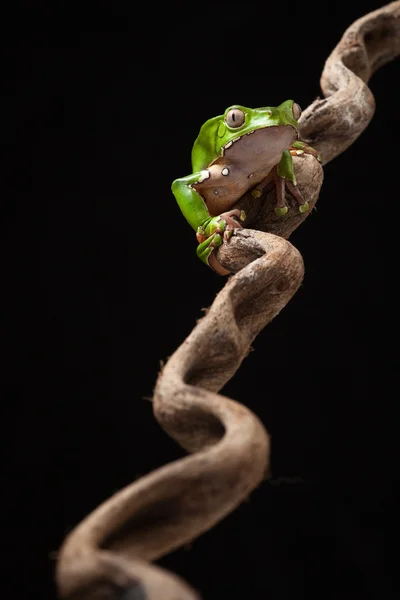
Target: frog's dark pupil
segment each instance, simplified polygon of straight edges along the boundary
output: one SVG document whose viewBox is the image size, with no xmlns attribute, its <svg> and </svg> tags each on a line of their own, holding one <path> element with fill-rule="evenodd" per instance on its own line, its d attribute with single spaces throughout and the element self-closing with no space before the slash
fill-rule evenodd
<svg viewBox="0 0 400 600">
<path fill-rule="evenodd" d="M 233 112 L 232 115 L 232 120 L 235 121 L 235 112 Z"/>
</svg>

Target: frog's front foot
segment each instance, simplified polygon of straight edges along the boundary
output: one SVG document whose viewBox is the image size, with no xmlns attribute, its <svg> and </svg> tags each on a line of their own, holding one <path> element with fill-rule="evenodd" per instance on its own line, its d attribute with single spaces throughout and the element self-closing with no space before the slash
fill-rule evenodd
<svg viewBox="0 0 400 600">
<path fill-rule="evenodd" d="M 197 228 L 196 237 L 199 244 L 197 250 L 197 254 L 200 259 L 220 275 L 226 275 L 230 273 L 220 265 L 215 256 L 213 250 L 221 245 L 224 240 L 229 240 L 233 233 L 234 229 L 238 228 L 242 228 L 240 221 L 244 221 L 246 217 L 245 212 L 238 209 L 234 209 L 223 213 L 217 217 L 213 217 L 205 227 L 201 226 Z"/>
<path fill-rule="evenodd" d="M 242 223 L 246 218 L 246 213 L 242 210 L 234 209 L 223 213 L 219 217 L 219 230 L 224 232 L 223 233 L 224 240 L 229 240 L 233 233 L 234 229 L 238 228 L 242 228 Z"/>
<path fill-rule="evenodd" d="M 218 216 L 211 219 L 207 225 L 198 227 L 196 234 L 197 239 L 200 244 L 207 240 L 211 239 L 215 246 L 219 246 L 222 242 L 221 233 L 224 240 L 228 240 L 232 235 L 235 228 L 242 228 L 240 221 L 245 221 L 246 215 L 244 211 L 237 209 L 233 209 L 233 210 L 222 213 Z"/>
</svg>

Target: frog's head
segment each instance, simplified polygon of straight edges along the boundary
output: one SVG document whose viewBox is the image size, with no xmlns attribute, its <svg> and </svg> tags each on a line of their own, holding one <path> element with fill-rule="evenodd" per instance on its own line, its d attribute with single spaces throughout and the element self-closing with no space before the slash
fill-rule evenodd
<svg viewBox="0 0 400 600">
<path fill-rule="evenodd" d="M 258 130 L 262 130 L 273 127 L 282 129 L 287 128 L 291 131 L 290 137 L 294 139 L 298 138 L 298 122 L 301 112 L 300 106 L 292 100 L 287 100 L 277 107 L 265 107 L 253 109 L 238 105 L 234 105 L 227 108 L 224 114 L 208 120 L 202 127 L 194 145 L 192 153 L 193 170 L 198 171 L 204 169 L 219 157 L 235 143 L 240 141 L 243 136 L 251 134 Z"/>
</svg>

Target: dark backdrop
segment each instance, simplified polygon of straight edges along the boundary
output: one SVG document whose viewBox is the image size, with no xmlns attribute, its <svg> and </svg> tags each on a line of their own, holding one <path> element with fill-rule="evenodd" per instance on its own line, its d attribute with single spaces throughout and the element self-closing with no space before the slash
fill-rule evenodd
<svg viewBox="0 0 400 600">
<path fill-rule="evenodd" d="M 12 434 L 12 452 L 6 464 L 5 496 L 17 510 L 7 521 L 6 553 L 26 597 L 54 598 L 52 553 L 58 549 L 66 532 L 105 499 L 133 479 L 185 454 L 156 424 L 149 401 L 160 365 L 184 339 L 225 282 L 196 259 L 194 237 L 169 191 L 172 179 L 190 173 L 190 150 L 201 124 L 234 102 L 254 107 L 294 98 L 304 109 L 319 93 L 319 79 L 325 60 L 349 24 L 380 2 L 318 4 L 296 3 L 198 5 L 174 10 L 169 5 L 117 5 L 101 14 L 93 4 L 92 14 L 26 10 L 10 29 L 3 75 L 5 86 L 2 134 L 5 150 L 2 259 L 4 308 L 2 329 L 6 352 L 4 405 L 12 414 L 2 421 L 4 436 Z M 304 256 L 306 273 L 302 287 L 282 313 L 258 336 L 253 351 L 223 393 L 253 408 L 272 435 L 272 482 L 264 483 L 241 508 L 195 542 L 190 550 L 179 550 L 159 562 L 183 576 L 207 598 L 392 598 L 393 491 L 396 479 L 395 456 L 396 387 L 391 387 L 389 375 L 395 365 L 394 317 L 395 313 L 395 213 L 399 196 L 398 171 L 399 107 L 395 90 L 400 64 L 396 61 L 380 70 L 370 82 L 378 107 L 371 125 L 351 148 L 325 168 L 325 179 L 317 208 L 291 239 Z"/>
</svg>

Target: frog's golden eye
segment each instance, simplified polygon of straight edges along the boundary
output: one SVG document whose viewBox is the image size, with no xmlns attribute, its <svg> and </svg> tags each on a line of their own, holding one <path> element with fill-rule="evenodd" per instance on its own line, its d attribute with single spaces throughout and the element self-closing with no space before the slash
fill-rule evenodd
<svg viewBox="0 0 400 600">
<path fill-rule="evenodd" d="M 292 107 L 293 115 L 294 119 L 297 120 L 299 119 L 302 113 L 302 109 L 301 108 L 297 103 L 293 103 Z"/>
<path fill-rule="evenodd" d="M 241 110 L 237 108 L 236 108 L 229 110 L 225 118 L 225 121 L 228 127 L 233 128 L 237 128 L 242 126 L 245 120 L 245 113 Z"/>
</svg>

